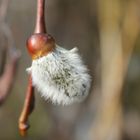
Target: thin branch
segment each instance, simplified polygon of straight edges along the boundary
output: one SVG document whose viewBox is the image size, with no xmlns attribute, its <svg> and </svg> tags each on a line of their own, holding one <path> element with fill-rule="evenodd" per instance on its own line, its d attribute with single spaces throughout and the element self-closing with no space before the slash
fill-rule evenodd
<svg viewBox="0 0 140 140">
<path fill-rule="evenodd" d="M 5 101 L 6 97 L 10 94 L 8 94 L 13 84 L 13 82 L 17 66 L 18 61 L 20 56 L 20 53 L 17 51 L 15 51 L 10 58 L 10 62 L 7 62 L 9 63 L 5 65 L 4 73 L 3 74 L 0 79 L 0 104 L 1 104 Z"/>
<path fill-rule="evenodd" d="M 34 108 L 34 104 L 35 100 L 34 95 L 34 87 L 32 85 L 32 79 L 30 75 L 29 77 L 29 81 L 27 91 L 25 100 L 23 109 L 19 119 L 19 129 L 22 136 L 25 136 L 26 134 L 27 129 L 29 128 L 28 119 L 29 116 L 32 112 Z"/>
<path fill-rule="evenodd" d="M 3 29 L 3 25 L 5 25 L 5 18 L 7 13 L 8 3 L 9 0 L 2 0 L 0 3 L 0 23 L 1 27 L 0 25 L 0 31 L 2 34 L 1 38 L 2 37 L 5 39 L 4 37 L 6 36 L 8 38 L 5 34 L 5 31 Z M 0 61 L 0 76 L 3 72 L 4 65 L 6 61 L 5 62 L 6 58 L 7 50 L 6 46 L 1 46 L 3 47 L 1 52 Z M 5 41 L 6 40 L 2 41 L 5 42 Z"/>
<path fill-rule="evenodd" d="M 17 64 L 20 56 L 20 52 L 16 50 L 14 46 L 12 34 L 10 29 L 8 25 L 6 24 L 5 19 L 7 12 L 8 5 L 9 0 L 3 0 L 1 1 L 0 10 L 0 31 L 2 35 L 2 37 L 6 40 L 2 41 L 4 42 L 4 45 L 2 44 L 3 51 L 1 52 L 0 53 L 2 54 L 1 57 L 1 68 L 0 75 L 1 73 L 0 82 L 0 104 L 4 103 L 4 102 L 6 98 L 10 92 L 9 92 L 13 84 L 14 76 L 15 76 L 15 72 L 17 68 Z M 7 64 L 6 61 L 6 60 L 8 60 Z M 6 58 L 10 57 L 9 58 L 9 59 Z"/>
<path fill-rule="evenodd" d="M 19 120 L 19 129 L 22 136 L 25 136 L 27 131 L 29 127 L 28 120 L 29 116 L 33 110 L 34 108 L 34 98 L 35 100 L 34 93 L 34 88 L 32 84 L 32 79 L 30 74 L 29 80 L 28 87 L 25 100 L 24 106 L 21 114 Z M 45 8 L 45 0 L 38 0 L 37 3 L 37 12 L 36 25 L 34 33 L 46 33 L 45 20 L 44 12 Z"/>
<path fill-rule="evenodd" d="M 37 13 L 36 22 L 35 33 L 46 33 L 45 20 L 44 12 L 45 10 L 45 0 L 37 0 Z"/>
</svg>

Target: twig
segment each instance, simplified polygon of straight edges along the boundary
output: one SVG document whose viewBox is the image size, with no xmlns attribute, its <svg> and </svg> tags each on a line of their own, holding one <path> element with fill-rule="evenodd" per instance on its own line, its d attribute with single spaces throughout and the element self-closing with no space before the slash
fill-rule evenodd
<svg viewBox="0 0 140 140">
<path fill-rule="evenodd" d="M 34 87 L 32 85 L 32 79 L 30 75 L 29 77 L 29 81 L 27 91 L 25 100 L 23 109 L 19 119 L 19 126 L 20 134 L 23 136 L 27 135 L 26 134 L 27 129 L 29 128 L 28 119 L 29 116 L 32 112 L 34 108 L 34 104 L 35 100 L 34 95 Z"/>
<path fill-rule="evenodd" d="M 12 34 L 10 29 L 8 25 L 6 24 L 5 19 L 7 11 L 8 3 L 9 0 L 3 0 L 2 2 L 1 0 L 0 13 L 0 30 L 2 34 L 2 37 L 5 38 L 4 42 L 6 42 L 5 45 L 2 46 L 3 48 L 1 59 L 1 63 L 0 80 L 0 104 L 4 103 L 5 100 L 8 95 L 11 88 L 12 87 L 15 74 L 16 69 L 17 67 L 17 63 L 19 59 L 20 55 L 19 51 L 16 50 L 14 46 Z M 7 64 L 6 63 L 7 57 L 9 57 Z"/>
<path fill-rule="evenodd" d="M 13 81 L 15 74 L 17 66 L 17 62 L 18 62 L 20 56 L 19 52 L 15 51 L 17 52 L 14 52 L 10 58 L 10 62 L 9 63 L 5 65 L 4 73 L 3 74 L 0 78 L 0 104 L 2 104 L 5 100 L 8 95 L 9 92 L 13 84 Z"/>
<path fill-rule="evenodd" d="M 45 0 L 37 0 L 37 11 L 36 24 L 34 33 L 46 33 L 45 18 L 44 14 L 45 8 Z"/>
<path fill-rule="evenodd" d="M 27 92 L 24 105 L 23 110 L 19 119 L 19 129 L 22 136 L 25 136 L 26 134 L 26 132 L 29 127 L 28 122 L 28 118 L 32 111 L 33 111 L 34 107 L 34 88 L 32 84 L 32 79 L 30 74 L 30 76 L 28 86 Z M 37 0 L 37 11 L 36 24 L 34 33 L 46 33 L 45 20 L 44 12 L 45 8 L 45 0 Z"/>
<path fill-rule="evenodd" d="M 1 26 L 0 31 L 2 34 L 1 38 L 2 36 L 4 38 L 6 36 L 8 38 L 6 35 L 4 29 L 3 31 L 3 26 L 5 23 L 5 19 L 7 11 L 8 4 L 8 0 L 2 0 L 0 3 L 0 24 Z M 0 77 L 3 72 L 5 70 L 3 69 L 6 61 L 7 47 L 6 46 L 2 46 L 3 48 L 2 49 L 0 59 L 1 57 L 0 62 Z"/>
</svg>

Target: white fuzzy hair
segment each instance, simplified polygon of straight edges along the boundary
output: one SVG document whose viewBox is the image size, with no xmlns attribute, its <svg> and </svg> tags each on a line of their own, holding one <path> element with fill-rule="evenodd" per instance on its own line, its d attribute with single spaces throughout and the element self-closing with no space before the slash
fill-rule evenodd
<svg viewBox="0 0 140 140">
<path fill-rule="evenodd" d="M 78 53 L 78 49 L 76 48 L 71 49 L 73 50 L 67 50 L 57 45 L 54 51 L 48 54 L 47 55 L 35 60 L 33 60 L 32 65 L 31 67 L 26 70 L 32 75 L 33 84 L 38 90 L 45 99 L 49 99 L 55 104 L 59 104 L 66 105 L 71 104 L 75 102 L 79 102 L 85 99 L 85 98 L 88 94 L 90 87 L 91 82 L 91 78 L 89 74 L 88 75 L 88 70 L 86 66 L 83 63 Z"/>
</svg>

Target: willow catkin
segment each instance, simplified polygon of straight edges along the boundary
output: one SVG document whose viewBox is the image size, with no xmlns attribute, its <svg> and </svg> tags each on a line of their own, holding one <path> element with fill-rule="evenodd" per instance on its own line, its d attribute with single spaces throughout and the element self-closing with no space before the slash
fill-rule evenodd
<svg viewBox="0 0 140 140">
<path fill-rule="evenodd" d="M 67 105 L 76 102 L 80 102 L 84 100 L 88 94 L 89 92 L 91 82 L 91 78 L 89 74 L 89 72 L 87 68 L 83 63 L 79 54 L 78 53 L 78 49 L 76 48 L 71 49 L 73 50 L 67 50 L 57 45 L 56 45 L 54 50 L 46 55 L 37 59 L 33 60 L 31 67 L 26 70 L 32 75 L 33 84 L 38 90 L 45 99 L 48 99 L 52 101 L 52 103 L 57 104 Z"/>
</svg>

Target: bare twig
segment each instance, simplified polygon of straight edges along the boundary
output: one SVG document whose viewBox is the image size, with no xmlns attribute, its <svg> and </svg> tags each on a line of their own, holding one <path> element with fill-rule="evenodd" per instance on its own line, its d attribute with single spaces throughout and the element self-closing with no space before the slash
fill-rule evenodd
<svg viewBox="0 0 140 140">
<path fill-rule="evenodd" d="M 0 53 L 2 53 L 1 58 L 1 68 L 0 75 L 1 73 L 0 82 L 0 104 L 4 103 L 5 100 L 8 95 L 11 88 L 12 87 L 15 74 L 16 69 L 17 67 L 17 63 L 19 59 L 20 55 L 19 51 L 17 51 L 14 47 L 13 39 L 11 31 L 8 25 L 6 24 L 5 19 L 7 11 L 8 4 L 8 0 L 3 0 L 2 2 L 1 0 L 0 13 L 0 27 L 1 33 L 3 38 L 5 38 L 4 43 L 4 45 L 2 44 L 3 51 L 1 52 Z M 6 61 L 9 56 L 9 58 L 7 64 Z"/>
<path fill-rule="evenodd" d="M 24 105 L 21 115 L 19 119 L 19 129 L 22 136 L 25 136 L 26 133 L 28 128 L 29 128 L 28 122 L 28 118 L 32 111 L 33 111 L 34 105 L 34 88 L 32 84 L 32 79 L 30 74 L 29 80 L 27 92 Z M 36 24 L 34 33 L 46 33 L 45 20 L 44 14 L 45 6 L 45 0 L 37 0 L 37 13 Z"/>
<path fill-rule="evenodd" d="M 0 3 L 0 23 L 1 27 L 0 30 L 2 35 L 0 37 L 4 39 L 6 39 L 3 37 L 7 36 L 5 34 L 5 31 L 3 31 L 3 26 L 5 23 L 5 19 L 7 11 L 8 4 L 8 0 L 2 0 Z M 3 47 L 2 50 L 0 58 L 1 58 L 0 61 L 0 76 L 3 72 L 4 65 L 6 61 L 5 62 L 6 58 L 6 53 L 7 55 L 6 51 L 7 53 L 7 47 L 3 46 L 1 47 Z M 3 39 L 1 44 L 4 45 L 2 43 L 6 41 L 4 40 Z"/>
<path fill-rule="evenodd" d="M 36 22 L 35 31 L 33 32 L 38 33 L 46 33 L 45 18 L 44 14 L 45 8 L 45 0 L 37 0 L 37 4 L 38 2 L 37 7 L 37 13 Z"/>
<path fill-rule="evenodd" d="M 30 75 L 29 80 L 27 91 L 25 100 L 23 109 L 19 119 L 19 129 L 22 136 L 25 136 L 26 134 L 27 129 L 29 128 L 28 119 L 29 116 L 32 112 L 34 108 L 34 100 L 35 102 L 34 93 L 34 87 L 32 85 L 32 79 Z"/>
<path fill-rule="evenodd" d="M 15 52 L 10 58 L 10 62 L 9 60 L 8 64 L 5 65 L 4 73 L 3 74 L 0 78 L 0 104 L 2 104 L 5 100 L 8 95 L 9 92 L 12 86 L 16 70 L 17 66 L 17 64 L 20 54 L 17 52 Z"/>
</svg>

